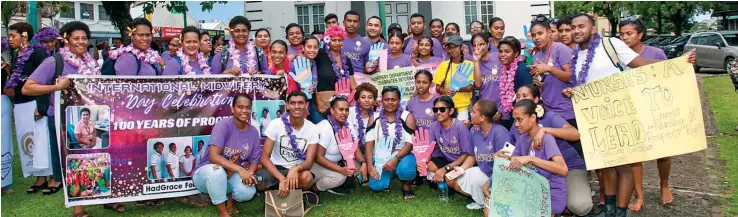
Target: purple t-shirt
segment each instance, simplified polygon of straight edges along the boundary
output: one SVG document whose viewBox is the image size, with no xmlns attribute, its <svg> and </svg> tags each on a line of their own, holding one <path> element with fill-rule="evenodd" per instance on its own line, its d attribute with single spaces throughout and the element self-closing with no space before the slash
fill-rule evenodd
<svg viewBox="0 0 738 217">
<path fill-rule="evenodd" d="M 432 42 L 433 44 L 432 48 L 432 52 L 434 56 L 439 57 L 443 59 L 448 59 L 448 55 L 444 49 L 440 41 L 439 42 L 436 38 L 432 38 Z M 412 55 L 413 53 L 413 48 L 412 50 L 413 45 L 417 43 L 414 38 L 415 37 L 411 37 L 408 42 L 407 45 L 403 51 L 404 54 L 407 54 Z"/>
<path fill-rule="evenodd" d="M 469 142 L 469 131 L 462 121 L 454 119 L 452 125 L 447 129 L 443 129 L 440 122 L 435 122 L 431 124 L 429 131 L 430 137 L 430 141 L 436 141 L 436 147 L 431 156 L 434 157 L 443 157 L 450 162 L 457 160 L 464 153 L 469 153 L 472 151 Z"/>
<path fill-rule="evenodd" d="M 571 82 L 563 82 L 548 72 L 547 74 L 543 75 L 543 82 L 544 84 L 541 91 L 542 104 L 547 111 L 554 111 L 558 113 L 565 119 L 575 119 L 571 100 L 563 95 L 562 92 L 565 88 L 573 87 Z M 540 61 L 561 70 L 563 65 L 570 64 L 573 55 L 572 50 L 567 46 L 559 42 L 554 42 L 549 51 L 537 52 L 534 54 L 535 62 Z"/>
<path fill-rule="evenodd" d="M 412 113 L 414 118 L 415 118 L 417 127 L 422 127 L 426 129 L 429 129 L 432 123 L 436 121 L 435 116 L 432 111 L 433 103 L 438 96 L 433 96 L 429 101 L 423 102 L 417 95 L 409 100 L 406 105 L 406 110 L 411 113 Z"/>
<path fill-rule="evenodd" d="M 574 148 L 568 141 L 559 138 L 555 138 L 557 146 L 558 146 L 563 158 L 564 158 L 569 169 L 586 169 L 585 162 Z M 552 111 L 547 111 L 543 117 L 539 119 L 538 123 L 540 127 L 553 128 L 560 128 L 568 124 L 568 122 L 558 114 Z M 512 128 L 510 132 L 512 136 L 513 142 L 518 138 L 519 134 L 515 128 Z"/>
<path fill-rule="evenodd" d="M 644 49 L 640 54 L 640 56 L 646 59 L 657 60 L 666 60 L 668 59 L 663 50 L 658 48 L 646 45 Z"/>
<path fill-rule="evenodd" d="M 365 64 L 367 60 L 369 51 L 370 51 L 372 43 L 368 40 L 366 38 L 362 37 L 357 34 L 355 38 L 350 38 L 348 35 L 344 38 L 343 45 L 341 50 L 344 55 L 351 60 L 352 67 L 354 72 L 358 72 L 363 73 Z"/>
<path fill-rule="evenodd" d="M 166 66 L 161 75 L 183 75 L 185 74 L 184 70 L 181 65 L 177 58 L 172 58 L 166 62 Z M 188 64 L 192 67 L 192 71 L 197 75 L 203 75 L 203 72 L 197 60 L 190 60 Z M 211 70 L 211 74 L 220 74 L 219 67 L 217 72 L 214 66 Z M 219 63 L 220 58 L 218 53 L 216 53 L 216 56 L 212 62 Z M 214 64 L 219 65 L 221 64 Z"/>
<path fill-rule="evenodd" d="M 52 55 L 43 61 L 33 72 L 28 79 L 35 81 L 43 85 L 50 85 L 55 84 L 55 74 L 56 62 Z M 62 76 L 78 74 L 78 68 L 73 66 L 65 61 L 64 62 L 64 66 L 61 75 Z M 47 113 L 47 117 L 54 117 L 54 104 L 55 100 L 54 97 L 50 97 L 50 104 Z"/>
<path fill-rule="evenodd" d="M 480 71 L 482 75 L 482 86 L 479 91 L 480 99 L 486 99 L 496 103 L 497 105 L 498 112 L 503 112 L 503 106 L 501 102 L 501 98 L 499 89 L 500 81 L 499 75 L 501 74 L 502 68 L 499 60 L 498 53 L 491 53 L 486 61 L 480 61 Z M 503 119 L 508 121 L 511 117 L 507 113 L 503 113 Z"/>
<path fill-rule="evenodd" d="M 531 149 L 532 137 L 528 138 L 527 133 L 518 136 L 512 156 L 534 156 L 539 159 L 548 160 L 557 155 L 561 155 L 561 153 L 555 142 L 554 137 L 549 134 L 545 134 L 542 141 L 542 150 Z M 560 214 L 565 209 L 567 201 L 567 188 L 566 177 L 551 173 L 548 171 L 535 167 L 533 169 L 549 181 L 551 197 L 551 208 L 553 214 Z"/>
<path fill-rule="evenodd" d="M 256 68 L 263 74 L 272 74 L 268 66 L 268 57 L 262 48 L 257 48 L 257 58 L 259 59 L 258 64 L 260 65 Z"/>
<path fill-rule="evenodd" d="M 387 64 L 387 70 L 390 70 L 399 68 L 408 67 L 412 66 L 412 60 L 410 56 L 406 54 L 402 54 L 402 55 L 392 58 L 394 57 L 388 57 Z"/>
<path fill-rule="evenodd" d="M 212 62 L 211 67 L 211 74 L 220 74 L 223 70 L 229 69 L 233 67 L 233 61 L 229 58 L 224 68 L 222 61 L 222 56 L 221 52 L 217 52 L 214 56 Z M 248 50 L 239 51 L 240 67 L 242 73 L 248 73 L 247 66 L 248 54 L 247 56 Z M 258 55 L 256 55 L 256 50 L 254 47 L 254 63 L 257 64 L 255 67 L 258 71 L 258 60 L 255 58 L 258 58 Z"/>
<path fill-rule="evenodd" d="M 288 53 L 286 54 L 291 55 L 298 55 L 298 51 L 300 50 L 300 47 L 293 47 L 292 45 L 288 45 Z"/>
<path fill-rule="evenodd" d="M 143 60 L 137 61 L 135 56 L 130 53 L 124 53 L 118 57 L 114 66 L 116 76 L 117 75 L 134 75 L 149 76 L 153 76 L 157 75 L 156 70 L 152 65 L 147 62 Z M 138 68 L 137 64 L 141 64 L 140 71 L 136 71 Z"/>
<path fill-rule="evenodd" d="M 237 164 L 245 168 L 252 164 L 258 163 L 262 149 L 261 138 L 256 128 L 246 123 L 247 129 L 244 131 L 240 130 L 235 126 L 235 121 L 232 117 L 221 120 L 213 127 L 208 145 L 202 158 L 200 163 L 197 168 L 210 163 L 209 157 L 210 147 L 214 146 L 222 149 L 221 155 L 231 161 L 233 157 L 238 156 Z"/>
<path fill-rule="evenodd" d="M 473 127 L 470 133 L 470 142 L 473 147 L 473 154 L 480 169 L 488 176 L 492 176 L 493 170 L 494 154 L 504 148 L 504 144 L 510 141 L 510 134 L 504 126 L 497 124 L 493 124 L 490 132 L 486 135 L 483 134 L 482 130 L 474 128 Z"/>
<path fill-rule="evenodd" d="M 171 60 L 172 56 L 171 56 L 169 51 L 166 51 L 164 52 L 160 55 L 162 59 L 166 62 L 169 61 L 170 58 Z"/>
<path fill-rule="evenodd" d="M 499 51 L 498 47 L 493 44 L 492 45 L 492 41 L 490 41 L 489 50 L 490 53 L 498 53 Z"/>
<path fill-rule="evenodd" d="M 443 61 L 445 60 L 440 57 L 436 56 L 432 56 L 432 57 L 426 60 L 422 60 L 422 59 L 419 61 L 420 65 L 430 64 L 433 65 L 438 65 Z"/>
</svg>

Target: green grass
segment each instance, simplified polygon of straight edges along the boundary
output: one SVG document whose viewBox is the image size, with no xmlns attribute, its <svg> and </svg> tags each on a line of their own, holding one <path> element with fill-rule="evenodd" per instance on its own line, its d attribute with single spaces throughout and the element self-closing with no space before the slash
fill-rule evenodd
<svg viewBox="0 0 738 217">
<path fill-rule="evenodd" d="M 723 179 L 735 193 L 726 194 L 723 206 L 724 216 L 734 216 L 738 215 L 738 196 L 735 192 L 738 187 L 738 149 L 738 132 L 734 130 L 738 124 L 738 93 L 736 93 L 729 77 L 723 76 L 721 77 L 714 77 L 706 78 L 703 86 L 709 97 L 711 109 L 714 111 L 715 115 L 716 124 L 720 134 L 717 138 L 711 139 L 711 142 L 717 144 L 720 149 L 720 159 L 726 162 L 726 173 Z"/>
<path fill-rule="evenodd" d="M 391 193 L 373 193 L 366 187 L 362 187 L 356 192 L 348 196 L 336 196 L 326 193 L 320 195 L 322 205 L 311 210 L 308 216 L 369 216 L 374 217 L 407 216 L 481 216 L 483 211 L 471 211 L 466 209 L 467 198 L 454 194 L 448 204 L 440 204 L 433 190 L 429 188 L 427 184 L 423 185 L 416 190 L 416 198 L 408 201 L 403 200 L 399 190 L 400 184 L 397 180 L 393 180 Z M 20 165 L 19 159 L 16 157 L 13 170 L 13 193 L 7 194 L 3 193 L 1 199 L 2 210 L 0 212 L 2 216 L 44 217 L 57 216 L 71 216 L 71 209 L 65 208 L 64 203 L 63 190 L 51 196 L 43 196 L 40 192 L 36 194 L 28 194 L 24 191 L 34 183 L 35 177 L 23 178 Z M 168 199 L 165 205 L 158 208 L 135 205 L 135 203 L 124 203 L 128 209 L 127 213 L 117 214 L 110 210 L 103 209 L 102 205 L 87 206 L 86 211 L 93 216 L 174 216 L 178 217 L 201 216 L 218 216 L 214 206 L 209 206 L 202 208 L 181 204 L 178 199 Z M 236 216 L 263 216 L 264 204 L 264 196 L 258 196 L 251 201 L 237 204 L 237 208 L 242 212 Z M 19 155 L 16 150 L 15 156 Z"/>
</svg>

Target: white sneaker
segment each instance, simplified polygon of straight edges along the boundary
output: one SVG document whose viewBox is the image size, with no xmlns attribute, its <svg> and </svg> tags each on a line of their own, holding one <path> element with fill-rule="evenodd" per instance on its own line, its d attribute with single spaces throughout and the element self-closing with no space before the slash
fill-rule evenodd
<svg viewBox="0 0 738 217">
<path fill-rule="evenodd" d="M 467 210 L 468 209 L 473 210 L 479 210 L 484 208 L 484 206 L 475 202 L 472 202 L 466 205 Z"/>
</svg>

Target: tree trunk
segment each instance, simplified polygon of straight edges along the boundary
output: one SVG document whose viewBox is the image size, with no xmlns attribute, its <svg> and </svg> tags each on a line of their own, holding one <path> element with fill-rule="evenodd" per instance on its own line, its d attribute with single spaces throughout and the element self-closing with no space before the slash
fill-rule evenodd
<svg viewBox="0 0 738 217">
<path fill-rule="evenodd" d="M 657 8 L 657 15 L 656 13 L 657 19 L 657 30 L 658 34 L 663 34 L 662 23 L 662 13 L 661 6 L 663 3 L 664 2 L 660 2 L 658 7 Z"/>
<path fill-rule="evenodd" d="M 121 39 L 124 44 L 130 43 L 130 39 L 127 33 L 127 28 L 133 20 L 130 14 L 130 7 L 133 2 L 128 1 L 126 2 L 121 1 L 119 2 L 113 2 L 103 1 L 103 6 L 107 12 L 110 16 L 111 23 L 119 30 Z"/>
<path fill-rule="evenodd" d="M 610 36 L 612 37 L 616 37 L 618 32 L 619 27 L 618 26 L 619 22 L 618 18 L 609 18 L 610 28 L 611 26 L 610 32 Z"/>
</svg>

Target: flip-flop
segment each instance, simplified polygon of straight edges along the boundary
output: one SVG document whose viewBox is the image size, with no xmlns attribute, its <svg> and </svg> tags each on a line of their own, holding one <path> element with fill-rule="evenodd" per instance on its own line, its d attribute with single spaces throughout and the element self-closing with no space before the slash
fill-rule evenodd
<svg viewBox="0 0 738 217">
<path fill-rule="evenodd" d="M 44 190 L 50 190 L 47 192 L 43 192 L 43 190 L 42 190 L 42 194 L 45 195 L 51 195 L 57 193 L 62 187 L 60 182 L 59 186 L 54 187 L 50 186 L 47 185 L 47 186 Z"/>
<path fill-rule="evenodd" d="M 48 184 L 48 182 L 45 182 L 40 185 L 36 186 L 37 185 L 33 185 L 28 188 L 26 192 L 29 194 L 33 194 L 39 192 L 39 190 L 41 190 L 47 188 Z"/>
<path fill-rule="evenodd" d="M 405 200 L 409 200 L 414 198 L 415 196 L 415 195 L 414 191 L 410 191 L 402 190 L 403 195 L 403 199 Z"/>
</svg>

